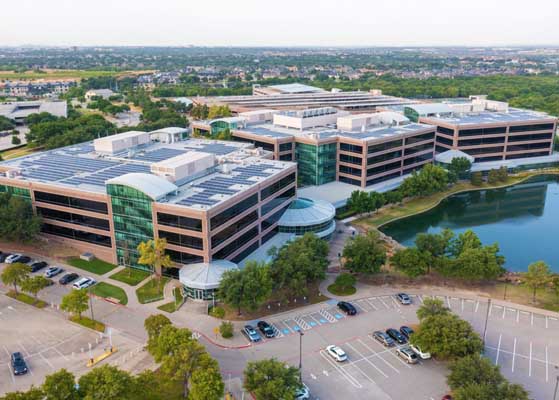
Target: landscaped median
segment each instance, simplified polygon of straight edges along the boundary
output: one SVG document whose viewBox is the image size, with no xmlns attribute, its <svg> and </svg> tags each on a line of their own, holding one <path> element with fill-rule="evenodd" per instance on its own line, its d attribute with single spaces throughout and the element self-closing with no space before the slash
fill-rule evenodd
<svg viewBox="0 0 559 400">
<path fill-rule="evenodd" d="M 107 273 L 116 268 L 116 265 L 97 259 L 90 261 L 83 260 L 79 258 L 69 258 L 66 262 L 70 265 L 77 268 L 99 275 L 103 275 Z"/>
<path fill-rule="evenodd" d="M 169 278 L 163 277 L 160 280 L 152 279 L 136 290 L 136 293 L 139 303 L 144 304 L 161 300 L 164 298 L 164 288 L 166 284 L 169 280 Z"/>
<path fill-rule="evenodd" d="M 97 296 L 102 297 L 110 301 L 114 302 L 118 302 L 119 304 L 126 305 L 128 301 L 127 295 L 123 289 L 114 285 L 104 282 L 100 282 L 91 288 L 91 293 Z"/>
<path fill-rule="evenodd" d="M 139 269 L 127 267 L 116 273 L 110 276 L 110 279 L 116 280 L 127 284 L 131 286 L 135 286 L 145 279 L 150 276 L 150 272 L 144 271 Z"/>
<path fill-rule="evenodd" d="M 73 322 L 81 325 L 87 328 L 95 330 L 99 332 L 104 332 L 105 330 L 105 326 L 106 325 L 101 322 L 94 320 L 91 319 L 87 317 L 83 316 L 80 317 L 76 315 L 69 317 L 69 320 Z"/>
<path fill-rule="evenodd" d="M 23 293 L 19 292 L 16 295 L 15 291 L 12 290 L 7 293 L 7 297 L 8 296 L 19 301 L 38 308 L 43 308 L 47 306 L 47 303 L 42 300 L 38 299 L 36 299 L 33 297 Z"/>
</svg>

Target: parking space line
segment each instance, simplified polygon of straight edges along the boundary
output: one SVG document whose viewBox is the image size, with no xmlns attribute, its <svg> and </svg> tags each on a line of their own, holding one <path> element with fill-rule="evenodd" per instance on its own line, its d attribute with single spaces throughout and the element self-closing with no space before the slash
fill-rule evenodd
<svg viewBox="0 0 559 400">
<path fill-rule="evenodd" d="M 54 350 L 67 361 L 69 360 L 68 357 L 67 357 L 59 350 L 55 347 L 53 347 Z"/>
<path fill-rule="evenodd" d="M 400 303 L 395 300 L 394 297 L 390 296 L 390 298 L 394 303 L 396 307 L 396 308 L 400 308 L 401 307 Z"/>
<path fill-rule="evenodd" d="M 352 349 L 354 351 L 360 356 L 362 357 L 362 359 L 372 366 L 381 374 L 385 377 L 387 378 L 388 376 L 379 368 L 371 361 L 364 355 L 360 352 L 353 346 L 349 343 L 344 344 L 346 345 Z"/>
<path fill-rule="evenodd" d="M 512 348 L 512 362 L 511 371 L 514 372 L 514 363 L 516 360 L 516 336 L 514 339 L 514 344 Z"/>
<path fill-rule="evenodd" d="M 546 382 L 548 382 L 549 378 L 549 370 L 548 353 L 548 345 L 546 345 L 545 348 L 545 366 L 546 378 Z"/>
<path fill-rule="evenodd" d="M 505 319 L 506 309 L 506 307 L 503 307 L 502 319 Z"/>
<path fill-rule="evenodd" d="M 30 356 L 30 352 L 26 349 L 20 341 L 17 342 L 28 358 Z"/>
<path fill-rule="evenodd" d="M 321 325 L 322 323 L 318 320 L 311 314 L 307 315 L 307 317 L 308 317 L 314 320 L 314 321 L 317 325 Z"/>
<path fill-rule="evenodd" d="M 532 342 L 530 341 L 529 359 L 529 377 L 531 377 L 532 371 Z"/>
<path fill-rule="evenodd" d="M 374 310 L 378 310 L 378 309 L 371 300 L 373 299 L 369 298 L 365 300 L 367 301 L 367 302 L 370 306 L 374 308 Z"/>
<path fill-rule="evenodd" d="M 337 321 L 335 317 L 326 310 L 324 309 L 320 309 L 319 312 L 319 314 L 323 316 L 330 322 L 332 322 L 332 323 Z"/>
<path fill-rule="evenodd" d="M 462 297 L 461 302 L 461 311 L 464 312 L 464 300 Z"/>
<path fill-rule="evenodd" d="M 11 378 L 13 384 L 15 385 L 16 383 L 14 375 L 11 368 L 10 364 L 7 365 L 9 372 L 9 374 Z"/>
<path fill-rule="evenodd" d="M 358 339 L 359 344 L 360 343 L 370 351 L 377 357 L 381 360 L 388 366 L 394 370 L 395 372 L 400 373 L 400 371 L 392 365 L 385 360 L 380 354 L 373 350 L 373 349 L 360 339 Z"/>
<path fill-rule="evenodd" d="M 386 303 L 381 297 L 378 297 L 378 298 L 383 304 L 387 309 L 391 309 L 390 308 Z"/>
<path fill-rule="evenodd" d="M 477 313 L 479 306 L 479 299 L 476 303 L 475 309 L 475 313 Z"/>
<path fill-rule="evenodd" d="M 531 325 L 533 326 L 534 319 L 534 315 L 532 311 L 531 316 Z"/>
<path fill-rule="evenodd" d="M 362 385 L 357 381 L 358 380 L 346 371 L 339 367 L 334 361 L 330 359 L 328 355 L 324 354 L 324 350 L 321 350 L 320 353 L 321 357 L 325 359 L 329 365 L 330 364 L 337 371 L 356 388 L 362 388 Z"/>
<path fill-rule="evenodd" d="M 520 312 L 517 308 L 516 322 L 519 323 L 519 318 Z"/>
<path fill-rule="evenodd" d="M 545 326 L 547 330 L 548 328 L 548 318 L 546 315 L 545 320 Z"/>
<path fill-rule="evenodd" d="M 55 368 L 46 357 L 43 356 L 42 353 L 39 353 L 39 355 L 49 366 L 53 371 Z"/>
<path fill-rule="evenodd" d="M 498 363 L 500 352 L 502 336 L 502 334 L 500 334 L 499 337 L 498 346 L 496 356 L 495 365 L 498 365 Z"/>
<path fill-rule="evenodd" d="M 359 305 L 358 301 L 354 301 L 356 302 L 353 302 L 353 305 L 357 306 L 358 308 L 364 312 L 368 312 L 370 310 L 368 310 L 360 304 Z"/>
</svg>

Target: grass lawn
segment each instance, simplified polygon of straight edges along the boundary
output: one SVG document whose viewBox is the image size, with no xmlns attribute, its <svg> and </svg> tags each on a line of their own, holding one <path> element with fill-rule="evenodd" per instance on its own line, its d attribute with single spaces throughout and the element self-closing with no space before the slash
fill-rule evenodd
<svg viewBox="0 0 559 400">
<path fill-rule="evenodd" d="M 127 296 L 125 292 L 122 288 L 115 286 L 105 282 L 101 282 L 92 287 L 91 292 L 96 295 L 100 297 L 107 298 L 113 298 L 118 300 L 122 305 L 126 305 L 128 301 Z"/>
<path fill-rule="evenodd" d="M 346 296 L 354 294 L 356 292 L 356 288 L 352 286 L 353 287 L 342 288 L 333 283 L 333 284 L 329 285 L 327 289 L 329 292 L 335 295 L 340 296 Z"/>
<path fill-rule="evenodd" d="M 487 293 L 493 298 L 501 300 L 505 299 L 512 302 L 529 306 L 536 307 L 552 311 L 559 311 L 559 296 L 558 296 L 550 290 L 543 289 L 538 289 L 536 293 L 536 303 L 533 302 L 533 289 L 521 284 L 506 284 L 506 298 L 505 295 L 505 283 L 501 282 L 486 290 Z"/>
<path fill-rule="evenodd" d="M 110 278 L 127 284 L 131 286 L 135 286 L 152 274 L 149 272 L 133 268 L 128 267 L 110 276 Z"/>
<path fill-rule="evenodd" d="M 446 191 L 433 194 L 429 196 L 414 198 L 405 202 L 400 205 L 391 205 L 381 209 L 373 215 L 357 219 L 351 224 L 367 229 L 373 227 L 377 228 L 393 220 L 409 216 L 423 212 L 432 208 L 439 204 L 445 198 L 455 193 L 473 190 L 481 190 L 509 186 L 517 183 L 530 177 L 530 176 L 549 173 L 558 173 L 555 171 L 551 170 L 549 171 L 543 171 L 523 173 L 508 177 L 507 181 L 496 186 L 490 185 L 485 182 L 480 186 L 475 186 L 468 182 L 460 182 L 454 185 Z"/>
<path fill-rule="evenodd" d="M 75 267 L 95 274 L 102 275 L 107 273 L 116 268 L 116 265 L 103 261 L 99 259 L 94 259 L 93 261 L 89 261 L 83 260 L 79 258 L 71 258 L 67 260 L 67 263 Z"/>
<path fill-rule="evenodd" d="M 82 317 L 78 319 L 78 316 L 71 316 L 69 319 L 73 322 L 77 323 L 83 326 L 100 332 L 104 332 L 105 330 L 105 326 L 102 322 L 96 321 L 82 315 Z"/>
<path fill-rule="evenodd" d="M 24 293 L 18 292 L 17 296 L 13 290 L 12 290 L 8 292 L 8 296 L 26 304 L 31 305 L 37 308 L 43 308 L 47 306 L 47 303 L 39 299 L 35 300 L 35 298 Z"/>
<path fill-rule="evenodd" d="M 173 301 L 168 303 L 167 303 L 157 307 L 160 310 L 170 313 L 172 313 L 176 311 L 175 302 Z"/>
<path fill-rule="evenodd" d="M 166 283 L 168 282 L 169 278 L 163 277 L 160 284 L 157 279 L 153 279 L 147 282 L 142 286 L 136 290 L 138 301 L 142 304 L 148 303 L 156 301 L 163 299 L 163 291 Z"/>
</svg>

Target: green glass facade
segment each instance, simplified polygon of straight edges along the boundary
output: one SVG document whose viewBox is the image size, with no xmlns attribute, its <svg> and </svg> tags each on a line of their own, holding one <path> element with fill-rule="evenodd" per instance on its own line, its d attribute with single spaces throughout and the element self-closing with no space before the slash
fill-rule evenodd
<svg viewBox="0 0 559 400">
<path fill-rule="evenodd" d="M 320 145 L 313 145 L 301 143 L 296 143 L 296 158 L 298 165 L 298 171 L 299 183 L 303 185 L 321 185 L 335 180 L 336 174 L 337 144 L 335 143 Z"/>
<path fill-rule="evenodd" d="M 0 185 L 0 193 L 8 193 L 14 196 L 20 197 L 30 201 L 31 199 L 31 195 L 29 190 L 27 189 L 16 187 L 9 186 L 5 185 Z"/>
<path fill-rule="evenodd" d="M 116 247 L 117 259 L 119 263 L 124 263 L 126 259 L 126 253 L 128 253 L 128 265 L 138 268 L 149 270 L 148 266 L 138 264 L 137 262 L 139 255 L 137 251 L 137 246 L 142 242 L 153 239 L 152 204 L 153 200 L 142 192 L 126 186 L 121 185 L 107 184 L 107 192 L 111 197 Z"/>
<path fill-rule="evenodd" d="M 232 122 L 230 123 L 225 121 L 219 120 L 210 123 L 211 129 L 211 133 L 212 135 L 216 135 L 223 131 L 237 129 L 237 124 L 236 122 Z"/>
</svg>

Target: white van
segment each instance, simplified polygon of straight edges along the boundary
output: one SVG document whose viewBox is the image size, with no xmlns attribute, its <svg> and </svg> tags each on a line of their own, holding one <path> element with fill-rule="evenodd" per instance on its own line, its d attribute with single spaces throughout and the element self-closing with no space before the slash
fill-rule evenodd
<svg viewBox="0 0 559 400">
<path fill-rule="evenodd" d="M 78 290 L 80 289 L 87 288 L 95 284 L 96 282 L 93 278 L 89 277 L 85 277 L 80 279 L 73 284 L 73 288 Z"/>
</svg>

